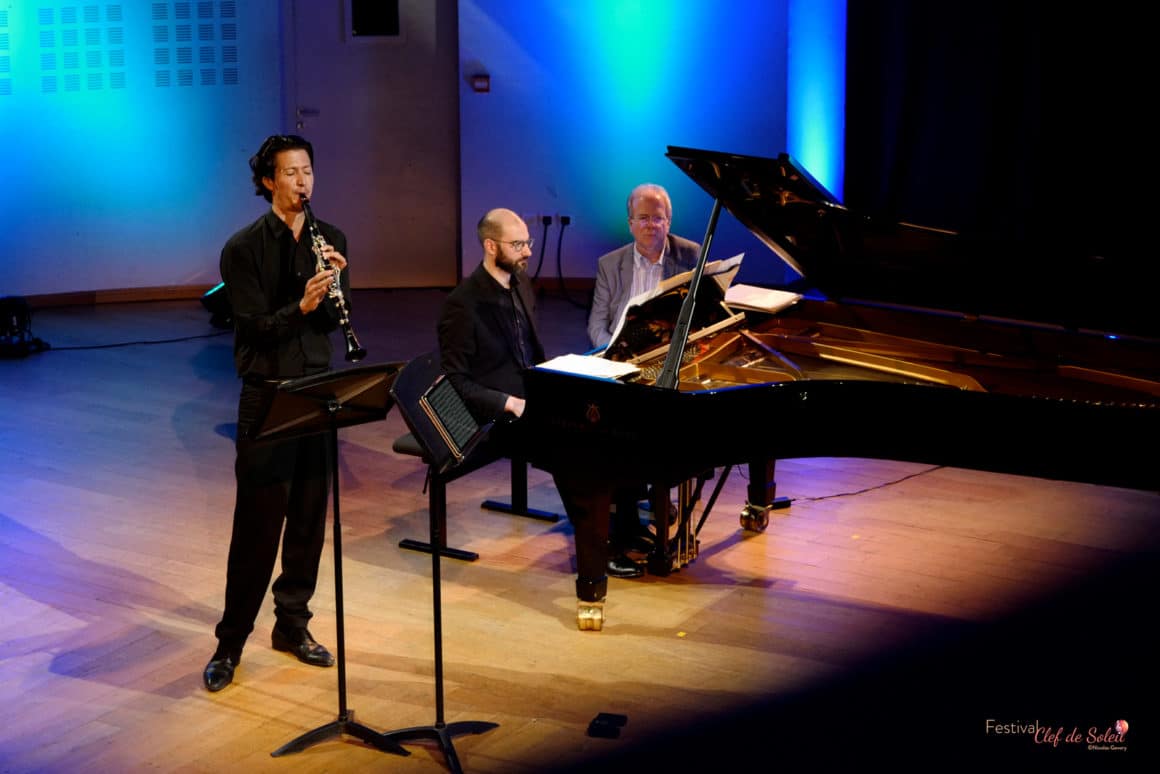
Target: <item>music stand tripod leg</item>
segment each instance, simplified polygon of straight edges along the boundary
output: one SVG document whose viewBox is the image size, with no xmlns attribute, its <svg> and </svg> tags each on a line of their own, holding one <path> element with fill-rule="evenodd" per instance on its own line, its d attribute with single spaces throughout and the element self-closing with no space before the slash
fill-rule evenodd
<svg viewBox="0 0 1160 774">
<path fill-rule="evenodd" d="M 390 732 L 383 735 L 389 740 L 403 742 L 410 740 L 431 740 L 437 742 L 451 771 L 455 774 L 462 774 L 462 769 L 452 741 L 453 737 L 468 734 L 482 734 L 499 726 L 495 723 L 480 721 L 462 721 L 449 724 L 422 726 Z"/>
<path fill-rule="evenodd" d="M 461 774 L 462 770 L 452 740 L 453 736 L 465 734 L 480 734 L 497 727 L 497 723 L 482 721 L 465 721 L 448 724 L 444 723 L 441 593 L 440 551 L 432 551 L 432 583 L 436 720 L 432 726 L 418 726 L 384 733 L 380 735 L 385 742 L 397 744 L 412 740 L 434 740 L 438 743 L 453 774 Z M 442 530 L 445 525 L 446 501 L 445 478 L 432 469 L 429 504 L 430 546 L 442 545 Z"/>
<path fill-rule="evenodd" d="M 336 609 L 336 658 L 338 677 L 339 711 L 336 720 L 305 733 L 271 753 L 272 758 L 301 751 L 313 745 L 344 734 L 350 735 L 383 751 L 409 757 L 410 752 L 386 738 L 383 734 L 354 721 L 354 712 L 346 707 L 346 687 L 344 621 L 338 451 L 336 414 L 340 405 L 335 401 L 331 401 L 329 407 L 331 422 L 329 442 L 332 465 L 332 492 L 334 560 Z"/>
<path fill-rule="evenodd" d="M 326 740 L 346 734 L 366 743 L 382 751 L 409 757 L 411 753 L 389 739 L 382 733 L 356 722 L 353 711 L 348 711 L 345 716 L 325 725 L 305 733 L 271 753 L 272 758 L 301 751 Z"/>
</svg>

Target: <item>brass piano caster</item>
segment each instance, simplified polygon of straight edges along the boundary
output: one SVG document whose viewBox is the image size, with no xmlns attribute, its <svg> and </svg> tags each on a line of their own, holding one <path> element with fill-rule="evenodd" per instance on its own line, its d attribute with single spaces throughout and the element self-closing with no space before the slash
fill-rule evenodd
<svg viewBox="0 0 1160 774">
<path fill-rule="evenodd" d="M 770 511 L 773 510 L 773 506 L 757 506 L 747 503 L 743 508 L 740 515 L 740 524 L 743 529 L 756 532 L 764 532 L 768 526 L 769 522 Z"/>
<path fill-rule="evenodd" d="M 577 600 L 577 621 L 579 630 L 584 631 L 598 631 L 602 630 L 604 619 L 604 601 L 591 602 L 582 600 Z"/>
</svg>

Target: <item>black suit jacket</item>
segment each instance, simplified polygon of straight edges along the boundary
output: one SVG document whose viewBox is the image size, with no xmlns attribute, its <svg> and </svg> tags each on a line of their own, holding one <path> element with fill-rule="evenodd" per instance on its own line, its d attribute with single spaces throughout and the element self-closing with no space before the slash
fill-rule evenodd
<svg viewBox="0 0 1160 774">
<path fill-rule="evenodd" d="M 492 278 L 481 264 L 454 289 L 444 304 L 438 324 L 438 335 L 442 368 L 479 422 L 501 418 L 508 395 L 524 398 L 523 370 L 516 347 L 514 323 L 504 297 L 507 291 Z M 533 364 L 542 362 L 545 358 L 535 319 L 535 295 L 525 274 L 513 278 L 513 302 L 523 305 L 531 330 Z"/>
</svg>

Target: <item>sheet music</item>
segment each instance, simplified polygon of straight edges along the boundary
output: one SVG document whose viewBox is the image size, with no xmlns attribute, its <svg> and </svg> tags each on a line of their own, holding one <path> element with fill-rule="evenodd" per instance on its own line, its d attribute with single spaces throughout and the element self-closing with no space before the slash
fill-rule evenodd
<svg viewBox="0 0 1160 774">
<path fill-rule="evenodd" d="M 695 270 L 688 270 L 663 280 L 653 289 L 632 297 L 622 312 L 613 331 L 610 342 L 616 342 L 623 326 L 629 309 L 664 293 L 673 288 L 690 282 Z M 739 269 L 745 253 L 740 253 L 730 258 L 707 262 L 704 268 L 702 279 L 712 278 L 720 286 L 723 297 Z"/>
<path fill-rule="evenodd" d="M 447 432 L 453 442 L 453 451 L 460 455 L 478 428 L 478 425 L 448 379 L 439 379 L 421 399 L 428 402 L 438 421 Z"/>
<path fill-rule="evenodd" d="M 744 284 L 738 284 L 727 288 L 725 295 L 725 301 L 730 307 L 768 312 L 775 312 L 790 306 L 800 300 L 801 294 L 792 292 L 765 288 Z"/>
<path fill-rule="evenodd" d="M 441 375 L 419 399 L 418 403 L 457 463 L 462 460 L 482 430 L 449 380 Z"/>
<path fill-rule="evenodd" d="M 541 363 L 536 367 L 579 375 L 610 379 L 618 379 L 639 373 L 639 368 L 628 363 L 614 361 L 596 356 L 573 354 L 566 354 Z"/>
</svg>

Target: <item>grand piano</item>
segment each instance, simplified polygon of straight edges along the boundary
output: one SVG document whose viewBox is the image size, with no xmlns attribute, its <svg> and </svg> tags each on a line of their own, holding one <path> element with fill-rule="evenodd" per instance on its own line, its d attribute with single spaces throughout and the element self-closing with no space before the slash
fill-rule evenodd
<svg viewBox="0 0 1160 774">
<path fill-rule="evenodd" d="M 765 158 L 670 146 L 666 155 L 715 201 L 698 268 L 689 284 L 677 289 L 680 310 L 670 324 L 651 327 L 667 344 L 658 351 L 608 353 L 640 367 L 629 381 L 587 377 L 538 367 L 526 372 L 525 452 L 533 466 L 582 479 L 604 503 L 617 486 L 652 483 L 659 538 L 648 570 L 663 575 L 695 557 L 697 540 L 691 527 L 669 539 L 669 520 L 687 518 L 692 486 L 746 464 L 751 474 L 741 527 L 765 530 L 770 509 L 780 506 L 773 474 L 777 459 L 827 456 L 889 459 L 1160 491 L 1160 329 L 1154 315 L 1130 314 L 1107 298 L 1094 303 L 1083 295 L 1083 273 L 1067 278 L 1070 290 L 1061 291 L 1060 278 L 1006 268 L 1001 247 L 944 230 L 869 217 L 848 210 L 789 155 Z M 725 209 L 802 278 L 800 300 L 777 313 L 735 312 L 703 273 L 720 210 Z M 733 315 L 738 321 L 699 336 L 698 328 Z M 676 514 L 670 513 L 668 487 L 683 488 Z"/>
</svg>

